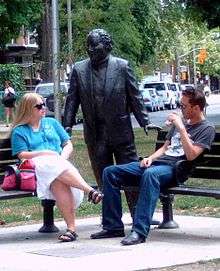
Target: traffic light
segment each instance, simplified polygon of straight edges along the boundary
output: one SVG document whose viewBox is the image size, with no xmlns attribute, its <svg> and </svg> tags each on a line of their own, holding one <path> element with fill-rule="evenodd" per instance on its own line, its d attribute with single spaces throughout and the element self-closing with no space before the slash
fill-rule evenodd
<svg viewBox="0 0 220 271">
<path fill-rule="evenodd" d="M 200 64 L 204 64 L 205 60 L 207 57 L 207 53 L 206 49 L 200 49 L 198 56 L 198 63 Z"/>
</svg>

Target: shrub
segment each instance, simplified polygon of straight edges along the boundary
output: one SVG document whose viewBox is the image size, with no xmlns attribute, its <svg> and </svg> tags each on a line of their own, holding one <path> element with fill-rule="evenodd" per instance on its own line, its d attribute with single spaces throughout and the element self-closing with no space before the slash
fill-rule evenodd
<svg viewBox="0 0 220 271">
<path fill-rule="evenodd" d="M 22 75 L 22 69 L 16 64 L 0 64 L 0 90 L 4 91 L 4 83 L 6 80 L 10 81 L 15 91 L 23 91 L 25 90 L 24 83 Z"/>
</svg>

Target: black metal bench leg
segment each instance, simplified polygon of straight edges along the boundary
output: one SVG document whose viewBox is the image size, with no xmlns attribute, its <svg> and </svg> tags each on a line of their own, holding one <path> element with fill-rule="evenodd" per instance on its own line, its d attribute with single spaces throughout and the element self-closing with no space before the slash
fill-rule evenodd
<svg viewBox="0 0 220 271">
<path fill-rule="evenodd" d="M 53 200 L 48 200 L 46 199 L 41 201 L 41 205 L 43 206 L 43 225 L 39 230 L 39 232 L 43 233 L 58 232 L 59 230 L 54 224 L 54 215 L 53 210 L 55 205 L 55 201 Z"/>
<path fill-rule="evenodd" d="M 162 223 L 158 226 L 158 228 L 163 229 L 174 229 L 179 227 L 177 223 L 173 220 L 173 213 L 172 204 L 174 199 L 174 195 L 172 195 L 166 194 L 168 195 L 163 194 L 160 196 L 160 200 L 162 204 L 163 215 L 163 219 Z"/>
</svg>

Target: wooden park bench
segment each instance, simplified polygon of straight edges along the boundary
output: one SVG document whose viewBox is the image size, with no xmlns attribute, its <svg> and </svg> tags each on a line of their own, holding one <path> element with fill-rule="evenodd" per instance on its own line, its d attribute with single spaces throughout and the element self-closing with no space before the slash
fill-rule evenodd
<svg viewBox="0 0 220 271">
<path fill-rule="evenodd" d="M 178 224 L 174 221 L 173 216 L 173 206 L 174 196 L 178 194 L 183 195 L 209 197 L 220 199 L 220 133 L 216 133 L 215 139 L 209 152 L 207 151 L 202 155 L 194 165 L 190 171 L 190 177 L 195 178 L 193 186 L 187 184 L 187 181 L 182 184 L 180 179 L 185 177 L 176 174 L 176 180 L 175 186 L 166 189 L 160 192 L 160 199 L 162 206 L 163 216 L 163 220 L 158 227 L 164 229 L 170 229 L 177 228 Z M 156 144 L 156 150 L 164 144 L 167 131 L 162 130 L 158 132 Z M 219 182 L 219 186 L 214 188 L 201 186 L 199 182 L 200 179 L 208 179 L 211 185 L 213 180 L 217 180 Z M 139 190 L 138 186 L 124 186 L 123 190 L 127 191 L 136 192 Z M 187 167 L 191 167 L 192 163 L 186 160 L 181 163 L 182 166 Z M 180 172 L 184 173 L 184 170 Z M 198 184 L 196 183 L 198 179 Z M 180 184 L 178 185 L 176 183 Z"/>
<path fill-rule="evenodd" d="M 43 209 L 43 225 L 39 230 L 39 232 L 59 232 L 58 228 L 54 225 L 54 219 L 53 208 L 54 210 L 55 201 L 53 200 L 41 200 L 41 202 Z M 11 143 L 9 138 L 6 139 L 0 139 L 0 185 L 3 181 L 4 174 L 5 168 L 5 166 L 13 164 L 15 164 L 19 161 L 12 156 L 11 147 Z M 0 188 L 0 200 L 5 200 L 21 198 L 28 197 L 32 197 L 36 196 L 36 192 L 18 191 L 4 191 Z M 1 216 L 0 219 L 1 221 Z"/>
</svg>

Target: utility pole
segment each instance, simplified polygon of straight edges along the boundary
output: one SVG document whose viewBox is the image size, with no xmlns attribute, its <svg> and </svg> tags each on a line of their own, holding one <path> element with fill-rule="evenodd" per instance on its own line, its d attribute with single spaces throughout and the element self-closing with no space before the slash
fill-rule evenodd
<svg viewBox="0 0 220 271">
<path fill-rule="evenodd" d="M 67 24 L 68 28 L 68 57 L 67 70 L 68 76 L 69 78 L 72 71 L 72 66 L 73 62 L 72 57 L 72 48 L 73 50 L 72 45 L 72 13 L 71 2 L 72 2 L 71 0 L 67 0 L 67 8 L 68 22 L 68 26 Z"/>
<path fill-rule="evenodd" d="M 58 8 L 58 0 L 52 0 L 52 46 L 53 66 L 53 72 L 54 92 L 54 106 L 55 118 L 59 121 L 61 120 L 60 111 L 59 93 L 60 87 L 60 71 L 59 52 L 59 27 Z"/>
<path fill-rule="evenodd" d="M 69 61 L 70 67 L 72 64 L 72 19 L 71 4 L 71 0 L 67 0 L 67 5 L 68 21 L 68 47 Z"/>
<path fill-rule="evenodd" d="M 196 49 L 194 44 L 193 49 L 193 70 L 194 84 L 195 88 L 197 88 L 197 78 L 196 63 L 196 53 L 197 47 Z"/>
</svg>

